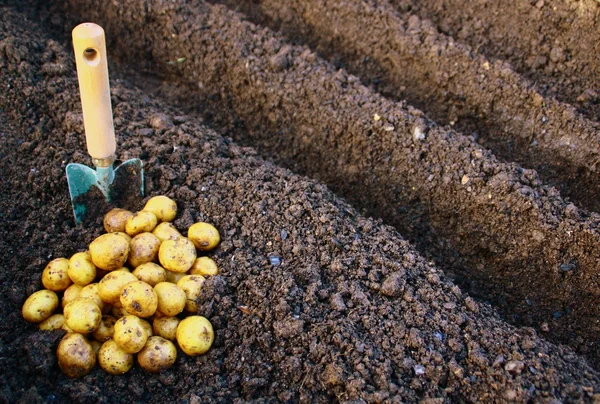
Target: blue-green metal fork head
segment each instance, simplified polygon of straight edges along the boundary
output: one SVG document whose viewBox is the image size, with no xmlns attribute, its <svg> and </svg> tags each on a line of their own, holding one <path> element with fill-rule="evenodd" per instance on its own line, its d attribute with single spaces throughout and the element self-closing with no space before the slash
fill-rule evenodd
<svg viewBox="0 0 600 404">
<path fill-rule="evenodd" d="M 91 193 L 96 189 L 103 195 L 105 202 L 115 202 L 125 197 L 124 193 L 134 193 L 142 197 L 144 193 L 143 166 L 141 159 L 130 159 L 115 167 L 113 163 L 105 167 L 97 167 L 93 169 L 85 165 L 74 163 L 67 164 L 66 175 L 76 224 L 86 221 L 91 213 L 98 210 L 93 208 L 99 203 L 98 194 Z"/>
</svg>

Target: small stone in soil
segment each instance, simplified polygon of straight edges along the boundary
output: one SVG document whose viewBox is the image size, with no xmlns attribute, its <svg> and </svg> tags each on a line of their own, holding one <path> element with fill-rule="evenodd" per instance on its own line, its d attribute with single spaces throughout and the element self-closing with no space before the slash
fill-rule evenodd
<svg viewBox="0 0 600 404">
<path fill-rule="evenodd" d="M 281 260 L 280 257 L 276 256 L 269 256 L 269 260 L 271 264 L 271 265 L 275 266 L 279 266 L 281 264 Z"/>
</svg>

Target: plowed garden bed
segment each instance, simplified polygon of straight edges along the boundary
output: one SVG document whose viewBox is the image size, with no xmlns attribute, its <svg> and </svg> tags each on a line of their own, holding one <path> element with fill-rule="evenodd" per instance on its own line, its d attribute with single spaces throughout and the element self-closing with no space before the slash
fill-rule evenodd
<svg viewBox="0 0 600 404">
<path fill-rule="evenodd" d="M 70 0 L 51 2 L 5 2 L 0 5 L 0 169 L 0 285 L 0 397 L 7 402 L 228 402 L 255 400 L 267 402 L 412 402 L 436 398 L 444 402 L 600 401 L 600 274 L 599 181 L 600 143 L 597 102 L 599 61 L 589 56 L 597 46 L 599 5 L 593 0 L 562 3 L 551 1 L 488 2 L 337 0 L 188 2 L 183 0 L 100 2 Z M 57 368 L 54 351 L 63 332 L 42 333 L 22 319 L 19 311 L 27 295 L 40 288 L 40 273 L 50 259 L 78 252 L 100 233 L 101 225 L 74 226 L 64 169 L 69 161 L 91 165 L 86 149 L 69 31 L 81 21 L 97 21 L 106 31 L 119 159 L 139 157 L 145 162 L 146 195 L 167 194 L 181 207 L 175 224 L 182 229 L 201 219 L 216 224 L 223 240 L 214 257 L 222 272 L 205 283 L 198 311 L 213 322 L 217 340 L 207 355 L 192 358 L 180 355 L 174 367 L 156 376 L 135 368 L 125 376 L 111 376 L 98 369 L 81 379 L 67 379 Z"/>
</svg>

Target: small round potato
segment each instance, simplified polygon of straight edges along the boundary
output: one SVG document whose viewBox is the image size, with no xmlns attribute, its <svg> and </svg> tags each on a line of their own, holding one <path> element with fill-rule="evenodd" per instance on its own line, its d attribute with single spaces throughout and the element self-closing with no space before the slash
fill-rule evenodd
<svg viewBox="0 0 600 404">
<path fill-rule="evenodd" d="M 59 292 L 65 291 L 73 282 L 68 276 L 69 260 L 65 258 L 57 258 L 48 263 L 48 264 L 43 271 L 42 276 L 42 283 L 45 288 L 52 291 Z"/>
<path fill-rule="evenodd" d="M 115 232 L 114 234 L 118 235 L 126 239 L 128 243 L 130 243 L 132 239 L 132 237 L 126 233 L 124 232 Z"/>
<path fill-rule="evenodd" d="M 214 340 L 214 331 L 211 323 L 205 317 L 199 316 L 190 316 L 181 321 L 178 326 L 176 334 L 176 338 L 179 345 L 183 352 L 190 356 L 194 356 L 206 353 L 210 348 Z"/>
<path fill-rule="evenodd" d="M 194 244 L 187 238 L 182 237 L 175 240 L 164 240 L 160 246 L 159 253 L 159 260 L 161 264 L 165 269 L 176 272 L 187 272 L 195 261 L 197 256 Z"/>
<path fill-rule="evenodd" d="M 98 307 L 102 311 L 104 311 L 105 305 L 104 301 L 100 297 L 98 292 L 99 288 L 99 283 L 92 283 L 82 288 L 81 292 L 79 297 L 83 297 L 91 299 Z"/>
<path fill-rule="evenodd" d="M 183 277 L 188 275 L 188 273 L 186 272 L 180 272 L 166 271 L 167 278 L 167 282 L 177 284 L 178 281 Z"/>
<path fill-rule="evenodd" d="M 125 351 L 113 340 L 106 340 L 98 352 L 98 362 L 101 368 L 110 374 L 115 375 L 123 374 L 129 371 L 133 365 L 133 355 Z"/>
<path fill-rule="evenodd" d="M 162 242 L 169 239 L 173 240 L 178 238 L 183 237 L 179 231 L 175 227 L 172 223 L 168 222 L 162 222 L 156 226 L 152 233 Z"/>
<path fill-rule="evenodd" d="M 158 301 L 157 295 L 152 286 L 142 281 L 136 280 L 125 285 L 121 293 L 120 301 L 123 308 L 130 313 L 139 317 L 148 317 L 152 315 L 156 312 Z"/>
<path fill-rule="evenodd" d="M 161 242 L 156 236 L 148 232 L 144 232 L 134 236 L 130 243 L 130 249 L 128 261 L 132 268 L 135 268 L 142 264 L 154 261 L 156 260 Z"/>
<path fill-rule="evenodd" d="M 176 338 L 176 333 L 178 325 L 180 321 L 178 317 L 161 317 L 159 318 L 155 318 L 153 322 L 153 328 L 154 334 L 162 337 L 169 340 L 174 341 Z"/>
<path fill-rule="evenodd" d="M 125 308 L 113 306 L 111 310 L 111 314 L 114 318 L 118 319 L 125 316 L 130 315 L 132 314 L 128 312 L 124 309 Z"/>
<path fill-rule="evenodd" d="M 147 331 L 139 318 L 133 315 L 127 315 L 117 320 L 114 329 L 113 340 L 126 352 L 132 354 L 139 352 L 144 346 L 148 338 Z"/>
<path fill-rule="evenodd" d="M 79 297 L 83 288 L 82 286 L 75 284 L 73 284 L 67 288 L 64 292 L 63 297 L 61 303 L 61 307 L 64 309 L 65 306 L 71 301 Z"/>
<path fill-rule="evenodd" d="M 140 280 L 145 282 L 152 286 L 154 286 L 159 283 L 167 280 L 167 272 L 164 268 L 159 265 L 152 262 L 148 262 L 140 265 L 136 267 L 132 274 Z"/>
<path fill-rule="evenodd" d="M 133 213 L 127 210 L 118 208 L 114 208 L 106 214 L 103 221 L 104 227 L 107 233 L 121 232 L 125 232 L 125 226 L 127 219 L 133 215 Z"/>
<path fill-rule="evenodd" d="M 185 307 L 187 298 L 186 293 L 175 284 L 167 282 L 161 282 L 154 287 L 158 300 L 157 310 L 162 314 L 169 317 L 175 316 L 182 312 Z"/>
<path fill-rule="evenodd" d="M 75 254 L 69 259 L 68 272 L 67 272 L 70 279 L 77 285 L 85 286 L 93 282 L 96 277 L 96 266 L 93 264 L 90 253 L 86 251 L 87 252 L 80 252 Z"/>
<path fill-rule="evenodd" d="M 74 333 L 74 331 L 67 326 L 65 322 L 61 328 L 61 330 L 65 331 L 67 334 L 70 333 Z"/>
<path fill-rule="evenodd" d="M 100 297 L 105 303 L 114 305 L 120 302 L 120 297 L 124 286 L 129 283 L 138 280 L 131 272 L 124 270 L 116 270 L 118 271 L 113 271 L 106 275 L 98 284 L 98 293 Z"/>
<path fill-rule="evenodd" d="M 192 266 L 189 271 L 189 274 L 196 275 L 200 275 L 204 277 L 218 275 L 219 271 L 215 261 L 208 257 L 204 256 L 197 258 Z"/>
<path fill-rule="evenodd" d="M 186 300 L 185 311 L 192 313 L 197 313 L 198 307 L 197 300 L 200 296 L 202 287 L 205 281 L 204 277 L 200 275 L 187 275 L 178 280 L 177 286 L 185 292 L 186 296 Z"/>
<path fill-rule="evenodd" d="M 61 329 L 64 324 L 64 315 L 62 314 L 53 314 L 45 320 L 40 323 L 39 325 L 39 329 L 44 331 L 48 331 L 57 330 Z"/>
<path fill-rule="evenodd" d="M 88 339 L 88 341 L 92 347 L 96 355 L 97 355 L 102 345 L 102 343 L 98 341 L 94 340 L 89 341 Z"/>
<path fill-rule="evenodd" d="M 220 235 L 218 231 L 215 227 L 208 223 L 202 222 L 197 222 L 191 226 L 188 230 L 188 237 L 194 244 L 197 249 L 203 251 L 208 251 L 213 249 L 219 244 L 220 240 Z"/>
<path fill-rule="evenodd" d="M 159 336 L 153 336 L 148 339 L 143 349 L 138 354 L 137 358 L 138 362 L 143 369 L 149 372 L 155 373 L 163 371 L 171 367 L 175 363 L 177 355 L 177 350 L 174 344 L 170 341 Z"/>
<path fill-rule="evenodd" d="M 145 232 L 152 232 L 156 226 L 158 221 L 156 216 L 154 213 L 147 211 L 141 211 L 133 214 L 126 222 L 125 232 L 132 237 L 140 233 Z"/>
<path fill-rule="evenodd" d="M 114 333 L 114 326 L 117 320 L 115 317 L 108 315 L 103 315 L 98 327 L 93 333 L 93 337 L 96 341 L 103 342 L 107 341 L 107 340 L 111 339 Z"/>
<path fill-rule="evenodd" d="M 91 333 L 97 329 L 102 319 L 102 313 L 94 301 L 87 298 L 79 297 L 66 305 L 64 311 L 65 324 L 74 332 L 84 334 Z"/>
<path fill-rule="evenodd" d="M 112 271 L 123 267 L 129 255 L 129 243 L 126 238 L 116 233 L 110 233 L 99 236 L 89 245 L 89 250 L 92 258 L 92 262 L 98 267 L 105 270 Z"/>
<path fill-rule="evenodd" d="M 175 201 L 166 196 L 155 196 L 148 200 L 143 209 L 143 211 L 149 211 L 155 214 L 159 222 L 170 222 L 174 220 L 176 216 L 177 212 L 177 206 Z"/>
<path fill-rule="evenodd" d="M 46 290 L 41 290 L 34 293 L 27 298 L 22 308 L 22 314 L 24 319 L 29 322 L 38 323 L 45 320 L 51 316 L 58 306 L 59 301 L 58 297 L 54 291 Z"/>
<path fill-rule="evenodd" d="M 57 350 L 58 363 L 60 368 L 68 377 L 75 378 L 84 376 L 92 370 L 96 362 L 96 354 L 92 346 L 83 335 L 73 332 L 65 335 L 59 344 Z"/>
<path fill-rule="evenodd" d="M 153 328 L 151 324 L 146 320 L 144 319 L 140 319 L 142 325 L 146 331 L 149 339 L 152 335 L 153 337 Z"/>
</svg>

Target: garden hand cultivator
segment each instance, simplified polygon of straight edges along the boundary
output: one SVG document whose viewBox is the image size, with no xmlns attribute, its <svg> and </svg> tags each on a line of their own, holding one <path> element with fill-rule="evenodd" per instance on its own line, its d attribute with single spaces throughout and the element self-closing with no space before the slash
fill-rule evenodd
<svg viewBox="0 0 600 404">
<path fill-rule="evenodd" d="M 143 166 L 140 159 L 131 159 L 115 167 L 116 144 L 113 123 L 104 31 L 100 26 L 92 23 L 83 23 L 73 29 L 72 34 L 79 84 L 88 154 L 92 157 L 96 169 L 73 163 L 67 165 L 66 172 L 76 223 L 81 223 L 89 212 L 94 199 L 88 192 L 95 186 L 104 196 L 108 203 L 115 197 L 114 185 L 120 176 L 126 176 L 128 184 L 126 188 L 143 196 Z"/>
</svg>

